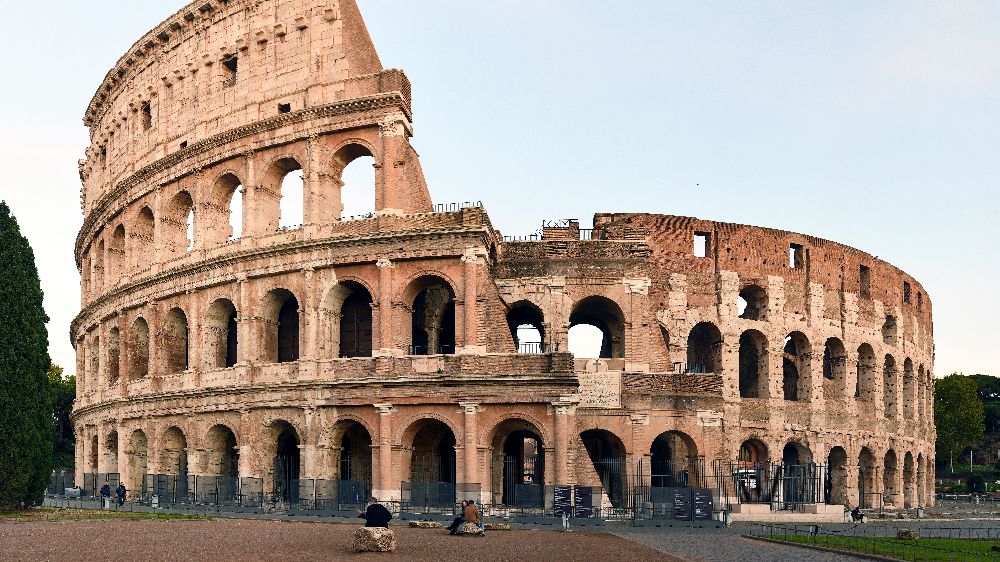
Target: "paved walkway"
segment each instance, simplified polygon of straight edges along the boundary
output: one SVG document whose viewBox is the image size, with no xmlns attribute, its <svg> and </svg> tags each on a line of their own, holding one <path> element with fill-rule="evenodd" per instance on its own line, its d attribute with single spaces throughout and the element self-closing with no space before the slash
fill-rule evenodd
<svg viewBox="0 0 1000 562">
<path fill-rule="evenodd" d="M 626 529 L 608 529 L 609 532 L 621 537 L 688 560 L 702 562 L 731 562 L 741 560 L 752 560 L 756 562 L 795 562 L 804 561 L 837 562 L 854 561 L 858 558 L 828 553 L 800 547 L 786 546 L 743 538 L 738 528 L 726 529 L 666 528 L 645 527 Z"/>
</svg>

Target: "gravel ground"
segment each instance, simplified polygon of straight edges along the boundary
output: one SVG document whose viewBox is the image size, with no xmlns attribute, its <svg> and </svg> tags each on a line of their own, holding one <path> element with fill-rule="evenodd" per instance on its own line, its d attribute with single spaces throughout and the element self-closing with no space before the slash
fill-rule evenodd
<svg viewBox="0 0 1000 562">
<path fill-rule="evenodd" d="M 743 538 L 738 528 L 728 529 L 666 528 L 638 528 L 614 531 L 615 535 L 692 561 L 719 562 L 730 562 L 742 560 L 752 560 L 756 562 L 797 562 L 801 561 L 836 562 L 855 561 L 857 558 L 792 546 L 786 546 Z"/>
<path fill-rule="evenodd" d="M 175 521 L 93 521 L 0 523 L 0 558 L 6 561 L 87 561 L 98 559 L 173 561 L 274 560 L 336 560 L 435 561 L 608 560 L 678 561 L 682 559 L 616 536 L 597 532 L 519 531 L 491 532 L 484 538 L 448 536 L 443 530 L 394 527 L 399 545 L 397 552 L 390 554 L 355 554 L 348 549 L 356 526 L 321 523 L 237 520 Z"/>
</svg>

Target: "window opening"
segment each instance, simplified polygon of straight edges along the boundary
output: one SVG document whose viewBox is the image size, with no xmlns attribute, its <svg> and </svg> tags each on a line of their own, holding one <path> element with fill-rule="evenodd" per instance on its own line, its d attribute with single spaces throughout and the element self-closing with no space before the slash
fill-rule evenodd
<svg viewBox="0 0 1000 562">
<path fill-rule="evenodd" d="M 288 172 L 282 180 L 280 190 L 281 195 L 280 204 L 279 230 L 283 230 L 300 228 L 304 222 L 304 183 L 302 169 Z"/>
<path fill-rule="evenodd" d="M 800 269 L 804 266 L 803 246 L 800 244 L 791 243 L 789 247 L 789 267 L 792 269 Z"/>
<path fill-rule="evenodd" d="M 694 256 L 701 258 L 707 257 L 710 240 L 710 233 L 702 232 L 695 232 L 694 237 Z"/>
<path fill-rule="evenodd" d="M 231 55 L 223 59 L 222 64 L 226 72 L 226 76 L 224 80 L 224 86 L 229 87 L 233 86 L 237 83 L 238 75 L 238 57 Z"/>
<path fill-rule="evenodd" d="M 141 104 L 141 108 L 142 122 L 143 130 L 148 130 L 152 128 L 152 110 L 150 101 L 146 101 Z"/>
<path fill-rule="evenodd" d="M 291 111 L 291 104 L 289 103 L 279 103 L 278 106 L 278 112 L 281 114 L 290 113 Z"/>
<path fill-rule="evenodd" d="M 870 268 L 864 265 L 860 265 L 859 269 L 860 287 L 860 294 L 861 298 L 870 298 Z"/>
<path fill-rule="evenodd" d="M 917 291 L 917 311 L 920 312 L 922 311 L 923 300 L 923 296 L 921 292 Z"/>
<path fill-rule="evenodd" d="M 909 283 L 904 281 L 903 284 L 903 300 L 904 304 L 909 304 L 911 301 L 911 287 Z"/>
</svg>

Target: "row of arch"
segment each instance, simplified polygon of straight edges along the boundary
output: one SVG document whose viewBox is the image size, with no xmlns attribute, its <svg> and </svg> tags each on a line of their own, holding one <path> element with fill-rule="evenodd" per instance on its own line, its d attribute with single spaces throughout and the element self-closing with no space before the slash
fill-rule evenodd
<svg viewBox="0 0 1000 562">
<path fill-rule="evenodd" d="M 242 237 L 244 232 L 257 235 L 298 228 L 305 222 L 306 183 L 302 165 L 296 156 L 282 156 L 268 165 L 258 186 L 245 186 L 239 172 L 227 169 L 203 188 L 179 187 L 156 210 L 156 204 L 146 203 L 114 222 L 109 235 L 100 234 L 84 261 L 83 282 L 85 295 L 92 289 L 100 290 L 118 283 L 123 276 L 147 270 L 152 263 L 178 258 L 197 248 L 220 247 Z M 340 192 L 340 206 L 332 215 L 318 218 L 324 222 L 333 222 L 355 216 L 371 216 L 375 207 L 373 166 L 374 158 L 372 151 L 364 145 L 355 143 L 340 147 L 334 158 L 334 170 Z M 250 190 L 256 192 L 251 201 Z"/>
<path fill-rule="evenodd" d="M 210 304 L 201 321 L 202 341 L 198 358 L 192 353 L 191 322 L 183 307 L 177 306 L 167 310 L 155 336 L 149 320 L 139 314 L 123 336 L 118 327 L 110 328 L 103 349 L 100 335 L 93 336 L 85 353 L 89 352 L 88 363 L 85 367 L 84 386 L 104 374 L 108 385 L 117 384 L 122 373 L 131 381 L 144 378 L 151 373 L 172 374 L 192 369 L 207 370 L 232 367 L 249 358 L 241 346 L 241 335 L 257 336 L 258 354 L 254 359 L 272 363 L 295 362 L 301 357 L 301 304 L 295 294 L 288 289 L 276 288 L 266 293 L 260 304 L 259 335 L 239 328 L 245 320 L 232 300 L 221 297 Z M 327 343 L 324 358 L 371 357 L 373 350 L 373 297 L 367 286 L 357 281 L 342 281 L 327 292 L 320 309 L 320 320 Z M 423 275 L 411 281 L 403 294 L 412 318 L 411 322 L 409 355 L 455 353 L 455 293 L 446 279 L 432 275 Z M 152 363 L 154 344 L 161 353 L 159 372 Z M 122 349 L 126 349 L 127 365 L 123 373 L 121 367 Z M 101 364 L 102 351 L 107 359 L 104 373 Z"/>
</svg>

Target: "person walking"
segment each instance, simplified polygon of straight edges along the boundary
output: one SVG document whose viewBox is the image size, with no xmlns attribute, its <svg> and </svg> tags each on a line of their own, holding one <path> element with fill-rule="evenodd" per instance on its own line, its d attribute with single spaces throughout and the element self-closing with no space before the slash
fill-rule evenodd
<svg viewBox="0 0 1000 562">
<path fill-rule="evenodd" d="M 359 512 L 359 517 L 366 520 L 365 527 L 377 527 L 388 528 L 388 523 L 393 517 L 389 510 L 379 503 L 378 499 L 374 497 L 370 497 L 368 503 L 367 509 L 363 512 Z"/>
<path fill-rule="evenodd" d="M 447 528 L 447 529 L 451 535 L 456 535 L 460 527 L 464 521 L 464 514 L 469 502 L 463 499 L 461 510 L 459 516 L 455 518 L 451 524 Z"/>
<path fill-rule="evenodd" d="M 109 483 L 107 480 L 100 490 L 101 501 L 101 505 L 102 509 L 109 509 L 111 504 L 111 491 Z"/>
<path fill-rule="evenodd" d="M 123 483 L 119 483 L 118 487 L 116 488 L 116 492 L 118 500 L 118 507 L 122 507 L 126 499 L 127 490 Z"/>
</svg>

